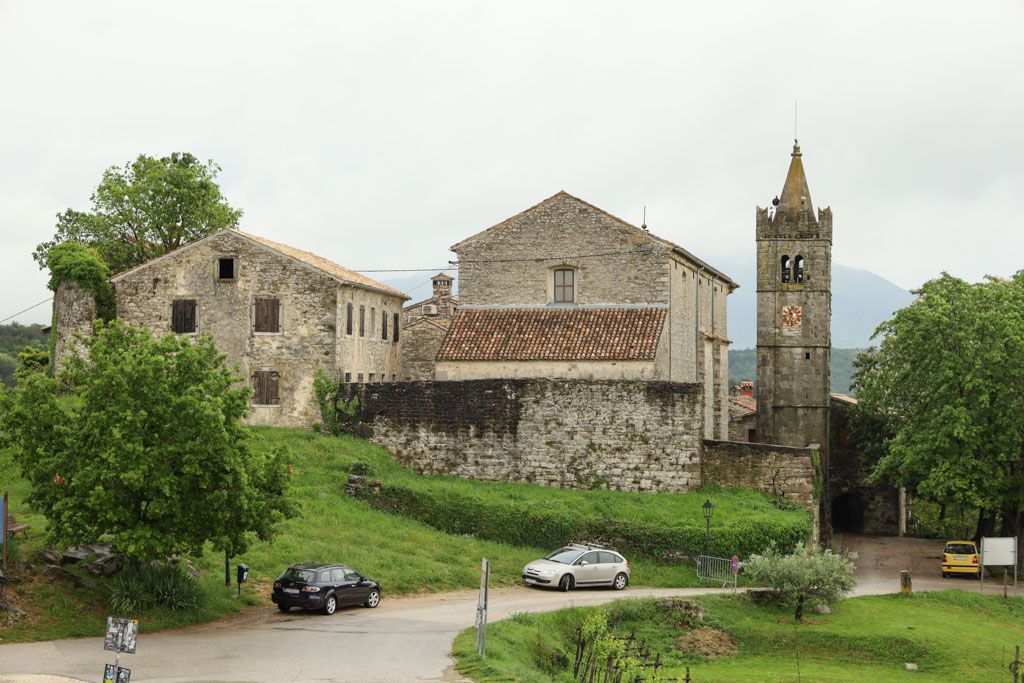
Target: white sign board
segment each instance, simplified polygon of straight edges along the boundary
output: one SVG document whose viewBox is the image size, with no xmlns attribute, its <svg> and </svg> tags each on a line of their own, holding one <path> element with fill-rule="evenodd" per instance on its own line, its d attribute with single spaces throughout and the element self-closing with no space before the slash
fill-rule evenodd
<svg viewBox="0 0 1024 683">
<path fill-rule="evenodd" d="M 986 566 L 1012 566 L 1016 564 L 1016 541 L 1018 540 L 1014 537 L 994 537 L 990 538 L 984 537 L 981 540 L 981 563 Z"/>
</svg>

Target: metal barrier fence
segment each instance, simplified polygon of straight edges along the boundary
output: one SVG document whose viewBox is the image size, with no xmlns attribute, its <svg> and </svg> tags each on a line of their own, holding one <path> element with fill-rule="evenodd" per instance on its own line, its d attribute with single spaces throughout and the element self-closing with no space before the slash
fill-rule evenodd
<svg viewBox="0 0 1024 683">
<path fill-rule="evenodd" d="M 699 580 L 707 580 L 721 583 L 723 588 L 731 584 L 734 590 L 737 588 L 737 574 L 733 571 L 731 559 L 701 555 L 696 558 L 696 567 Z"/>
</svg>

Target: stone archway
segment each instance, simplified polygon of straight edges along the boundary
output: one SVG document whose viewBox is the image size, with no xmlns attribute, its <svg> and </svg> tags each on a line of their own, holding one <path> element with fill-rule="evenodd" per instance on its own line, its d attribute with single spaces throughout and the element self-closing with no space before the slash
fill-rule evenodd
<svg viewBox="0 0 1024 683">
<path fill-rule="evenodd" d="M 850 491 L 839 495 L 833 499 L 831 506 L 831 525 L 834 532 L 864 533 L 864 503 L 862 495 L 856 491 Z"/>
</svg>

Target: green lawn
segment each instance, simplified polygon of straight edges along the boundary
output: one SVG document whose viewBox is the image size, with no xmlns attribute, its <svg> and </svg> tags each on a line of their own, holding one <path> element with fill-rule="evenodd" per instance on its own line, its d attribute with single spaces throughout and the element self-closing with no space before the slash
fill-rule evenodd
<svg viewBox="0 0 1024 683">
<path fill-rule="evenodd" d="M 618 634 L 634 633 L 648 642 L 654 653 L 661 653 L 666 665 L 666 680 L 675 680 L 688 665 L 694 681 L 798 681 L 816 681 L 999 681 L 1015 645 L 1024 644 L 1024 598 L 1005 600 L 959 591 L 920 593 L 910 598 L 894 595 L 862 597 L 841 602 L 832 615 L 811 614 L 803 624 L 794 624 L 791 611 L 752 605 L 743 594 L 710 596 L 692 600 L 705 608 L 705 618 L 698 625 L 712 626 L 728 633 L 739 652 L 710 661 L 678 649 L 675 641 L 689 629 L 680 625 L 679 612 L 656 600 L 622 600 L 603 608 L 578 608 L 537 615 L 520 615 L 488 627 L 488 658 L 482 662 L 474 653 L 475 633 L 471 628 L 458 636 L 454 649 L 458 670 L 477 681 L 572 681 L 570 668 L 574 652 L 573 629 L 594 609 L 605 609 Z M 906 671 L 907 662 L 917 663 L 918 672 Z"/>
<path fill-rule="evenodd" d="M 283 448 L 293 469 L 293 496 L 299 507 L 299 515 L 281 524 L 277 537 L 270 543 L 257 543 L 243 556 L 232 560 L 249 564 L 251 573 L 241 601 L 234 597 L 235 589 L 223 586 L 223 556 L 210 552 L 196 563 L 204 574 L 200 582 L 209 599 L 207 607 L 198 613 L 171 613 L 160 611 L 138 615 L 147 631 L 218 619 L 251 604 L 268 604 L 271 580 L 290 563 L 308 560 L 342 560 L 382 582 L 386 594 L 404 594 L 478 587 L 480 558 L 486 556 L 491 560 L 494 586 L 518 585 L 521 566 L 551 550 L 482 540 L 468 535 L 448 534 L 411 519 L 382 512 L 344 494 L 348 473 L 354 463 L 368 464 L 385 477 L 424 479 L 401 469 L 387 451 L 358 438 L 325 436 L 302 430 L 262 428 L 253 430 L 253 449 Z M 104 582 L 87 576 L 88 586 L 83 589 L 50 579 L 28 568 L 10 571 L 9 592 L 31 617 L 0 631 L 0 642 L 101 634 L 107 613 L 102 600 Z M 46 519 L 27 508 L 28 484 L 19 477 L 8 452 L 0 451 L 0 485 L 10 490 L 11 508 L 20 521 L 32 524 L 29 541 L 19 543 L 19 554 L 28 560 L 44 542 Z M 490 496 L 529 495 L 541 498 L 565 496 L 584 505 L 592 495 L 599 505 L 614 505 L 616 496 L 623 496 L 623 514 L 633 514 L 644 497 L 604 492 L 558 491 L 531 486 L 520 489 L 490 485 L 452 479 L 438 485 L 475 487 Z M 672 566 L 631 558 L 635 585 L 664 587 L 698 585 L 695 574 L 689 566 Z M 652 505 L 670 513 L 681 496 L 648 496 Z M 733 499 L 743 501 L 747 494 L 726 492 L 712 494 L 725 510 Z"/>
</svg>

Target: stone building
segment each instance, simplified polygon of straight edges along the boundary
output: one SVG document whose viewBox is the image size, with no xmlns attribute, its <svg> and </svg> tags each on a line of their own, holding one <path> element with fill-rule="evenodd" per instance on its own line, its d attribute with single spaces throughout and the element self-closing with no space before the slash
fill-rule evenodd
<svg viewBox="0 0 1024 683">
<path fill-rule="evenodd" d="M 727 296 L 739 286 L 733 280 L 681 247 L 562 191 L 533 207 L 452 246 L 460 265 L 460 304 L 437 356 L 434 377 L 439 380 L 516 378 L 660 380 L 699 384 L 703 393 L 704 438 L 726 438 L 728 427 L 727 388 L 728 379 Z"/>
<path fill-rule="evenodd" d="M 459 303 L 459 297 L 453 294 L 454 276 L 444 273 L 439 273 L 432 278 L 432 297 L 406 305 L 402 315 L 402 371 L 401 376 L 403 380 L 427 380 L 433 378 L 435 358 L 448 329 Z"/>
<path fill-rule="evenodd" d="M 381 382 L 397 380 L 400 372 L 402 303 L 409 297 L 395 289 L 314 254 L 236 230 L 222 230 L 113 277 L 117 316 L 127 323 L 149 329 L 153 334 L 211 335 L 218 348 L 254 388 L 249 423 L 285 426 L 312 426 L 320 419 L 312 384 L 318 368 L 345 382 Z"/>
</svg>

